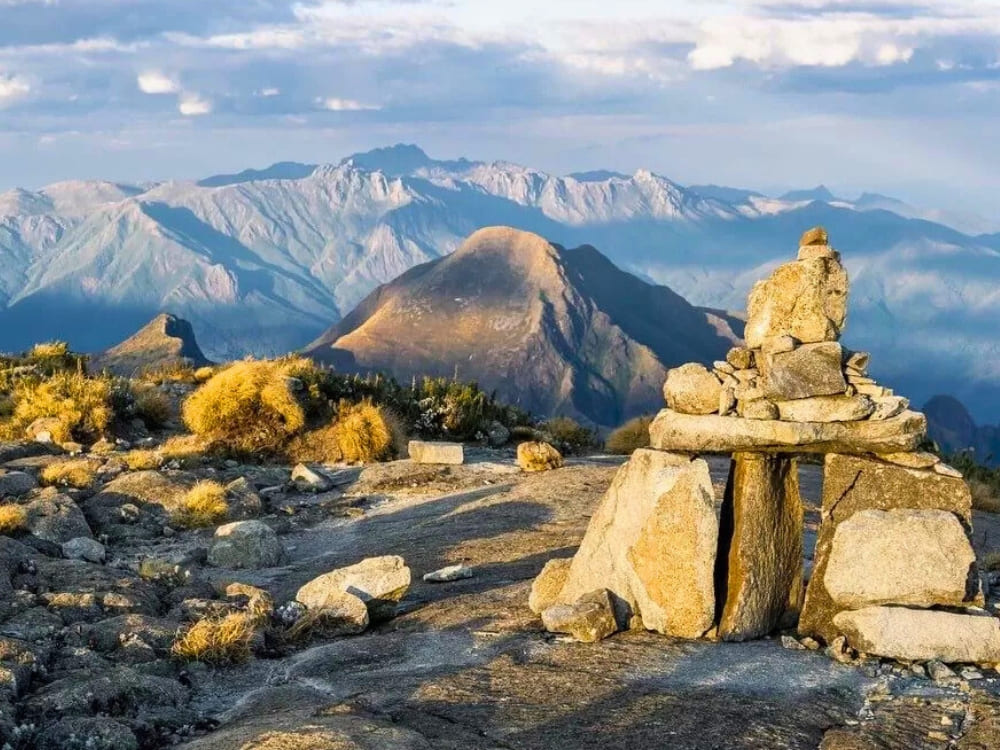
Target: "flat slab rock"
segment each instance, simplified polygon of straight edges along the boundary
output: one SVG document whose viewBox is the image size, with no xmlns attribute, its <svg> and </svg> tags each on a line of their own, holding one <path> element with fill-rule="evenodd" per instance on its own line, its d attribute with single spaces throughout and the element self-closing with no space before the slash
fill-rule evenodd
<svg viewBox="0 0 1000 750">
<path fill-rule="evenodd" d="M 724 453 L 746 451 L 770 452 L 868 454 L 908 452 L 916 449 L 926 433 L 926 417 L 919 412 L 906 411 L 893 418 L 880 421 L 865 421 L 818 423 L 744 419 L 739 417 L 711 415 L 686 415 L 664 408 L 650 425 L 650 447 L 664 451 Z"/>
<path fill-rule="evenodd" d="M 410 440 L 408 446 L 408 453 L 410 458 L 414 463 L 447 465 L 460 465 L 464 463 L 464 449 L 462 444 L 450 442 L 434 442 L 428 441 Z"/>
</svg>

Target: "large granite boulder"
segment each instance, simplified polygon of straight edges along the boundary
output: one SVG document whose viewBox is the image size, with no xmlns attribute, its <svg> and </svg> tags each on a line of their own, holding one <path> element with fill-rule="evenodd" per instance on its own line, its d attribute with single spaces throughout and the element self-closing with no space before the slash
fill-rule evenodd
<svg viewBox="0 0 1000 750">
<path fill-rule="evenodd" d="M 915 509 L 861 510 L 838 525 L 834 533 L 823 582 L 835 605 L 842 609 L 859 609 L 871 605 L 894 604 L 927 607 L 938 605 L 959 607 L 971 601 L 978 592 L 978 576 L 973 549 L 958 517 L 948 511 Z"/>
<path fill-rule="evenodd" d="M 372 619 L 388 617 L 395 613 L 396 605 L 408 590 L 411 582 L 411 571 L 400 556 L 382 556 L 363 560 L 353 565 L 331 571 L 308 582 L 297 591 L 296 600 L 310 609 L 325 609 L 332 602 L 340 602 L 340 592 L 352 593 L 366 603 Z"/>
<path fill-rule="evenodd" d="M 460 465 L 464 463 L 464 449 L 462 443 L 431 441 L 410 440 L 408 444 L 408 453 L 411 460 L 415 463 L 425 464 Z"/>
<path fill-rule="evenodd" d="M 833 600 L 824 583 L 832 542 L 838 526 L 858 512 L 869 510 L 916 509 L 944 510 L 954 514 L 967 528 L 971 523 L 971 493 L 963 479 L 940 474 L 932 467 L 924 469 L 910 468 L 873 457 L 834 454 L 825 457 L 821 522 L 814 555 L 813 571 L 807 589 L 799 624 L 799 634 L 822 638 L 829 642 L 838 634 L 833 622 L 834 615 L 842 609 Z"/>
<path fill-rule="evenodd" d="M 767 339 L 788 335 L 803 343 L 811 343 L 837 340 L 846 322 L 848 283 L 847 273 L 836 257 L 814 257 L 780 265 L 768 279 L 757 282 L 751 291 L 748 300 L 748 314 L 744 337 L 748 348 L 759 348 Z"/>
<path fill-rule="evenodd" d="M 717 578 L 724 601 L 719 627 L 719 638 L 737 641 L 760 637 L 772 631 L 788 609 L 797 611 L 802 588 L 802 567 L 803 511 L 798 484 L 797 462 L 794 458 L 756 453 L 736 453 L 733 458 L 722 511 L 720 549 L 728 549 L 727 559 L 719 561 Z"/>
<path fill-rule="evenodd" d="M 625 627 L 637 614 L 647 629 L 685 638 L 697 638 L 712 627 L 715 614 L 714 566 L 718 542 L 718 525 L 713 488 L 706 461 L 640 448 L 619 471 L 594 517 L 571 565 L 558 602 L 569 604 L 591 591 L 607 588 L 615 599 L 618 624 Z"/>
<path fill-rule="evenodd" d="M 93 534 L 82 511 L 68 495 L 50 492 L 24 505 L 26 517 L 25 527 L 36 537 L 59 545 L 79 537 L 92 538 Z"/>
<path fill-rule="evenodd" d="M 861 652 L 906 661 L 925 661 L 936 660 L 952 663 L 1000 663 L 1000 619 L 987 615 L 980 616 L 939 611 L 882 606 L 843 612 L 836 615 L 833 623 L 836 629 L 844 634 L 852 647 Z"/>
<path fill-rule="evenodd" d="M 762 387 L 766 397 L 782 401 L 845 393 L 847 386 L 842 367 L 843 351 L 839 343 L 828 341 L 820 343 L 805 344 L 787 352 L 761 357 Z"/>
<path fill-rule="evenodd" d="M 668 371 L 664 389 L 664 395 L 667 405 L 673 410 L 688 414 L 709 414 L 717 412 L 720 406 L 722 383 L 714 374 L 703 365 L 695 363 L 689 363 Z"/>
</svg>

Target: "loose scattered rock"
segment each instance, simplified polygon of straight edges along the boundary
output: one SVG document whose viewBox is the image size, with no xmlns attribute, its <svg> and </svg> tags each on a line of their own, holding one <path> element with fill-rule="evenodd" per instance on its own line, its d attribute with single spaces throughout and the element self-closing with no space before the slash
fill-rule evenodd
<svg viewBox="0 0 1000 750">
<path fill-rule="evenodd" d="M 396 605 L 406 593 L 411 583 L 411 571 L 400 556 L 385 556 L 373 558 L 368 558 L 354 565 L 332 571 L 314 579 L 299 589 L 295 599 L 310 609 L 323 609 L 331 599 L 338 600 L 341 592 L 351 593 L 365 602 L 373 619 L 382 619 L 395 613 Z"/>
<path fill-rule="evenodd" d="M 102 544 L 91 538 L 85 537 L 77 537 L 61 544 L 62 554 L 69 559 L 78 559 L 96 563 L 103 563 L 106 556 L 106 549 Z"/>
<path fill-rule="evenodd" d="M 464 449 L 461 443 L 443 442 L 434 442 L 411 440 L 408 445 L 409 457 L 413 462 L 423 464 L 459 465 L 464 464 Z M 504 442 L 509 438 L 509 431 Z"/>
<path fill-rule="evenodd" d="M 300 463 L 293 468 L 291 475 L 291 481 L 295 484 L 297 489 L 304 492 L 324 492 L 330 489 L 330 482 L 324 477 L 315 471 Z"/>
<path fill-rule="evenodd" d="M 847 387 L 842 368 L 843 351 L 840 345 L 834 341 L 802 345 L 791 351 L 772 355 L 767 358 L 763 374 L 762 386 L 767 397 L 777 401 L 788 401 L 813 397 L 843 394 Z M 793 421 L 820 421 L 814 420 L 793 419 Z"/>
<path fill-rule="evenodd" d="M 422 578 L 423 581 L 433 583 L 443 583 L 472 578 L 474 575 L 474 570 L 467 566 L 459 564 L 445 567 L 435 571 L 425 574 Z"/>
<path fill-rule="evenodd" d="M 563 457 L 556 448 L 546 442 L 525 442 L 518 445 L 517 454 L 517 461 L 520 468 L 527 472 L 536 472 L 547 471 L 561 468 L 564 464 Z"/>
<path fill-rule="evenodd" d="M 215 530 L 214 541 L 208 553 L 208 561 L 212 566 L 238 569 L 242 568 L 255 569 L 273 567 L 282 563 L 286 555 L 283 545 L 275 532 L 264 522 L 256 520 L 230 522 Z"/>
<path fill-rule="evenodd" d="M 569 634 L 576 640 L 586 643 L 597 642 L 614 634 L 619 629 L 616 622 L 614 605 L 609 590 L 601 589 L 583 595 L 570 604 L 558 604 L 545 609 L 541 614 L 543 624 L 549 632 Z"/>
<path fill-rule="evenodd" d="M 528 603 L 532 612 L 538 614 L 558 602 L 566 581 L 572 562 L 572 558 L 557 558 L 548 561 L 532 583 Z"/>
</svg>

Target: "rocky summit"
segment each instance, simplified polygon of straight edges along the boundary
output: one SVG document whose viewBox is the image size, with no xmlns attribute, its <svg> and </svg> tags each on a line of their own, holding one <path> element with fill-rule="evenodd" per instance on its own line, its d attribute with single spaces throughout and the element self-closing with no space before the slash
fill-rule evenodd
<svg viewBox="0 0 1000 750">
<path fill-rule="evenodd" d="M 997 663 L 1000 659 L 999 621 L 983 612 L 984 597 L 971 535 L 971 494 L 960 473 L 918 449 L 926 434 L 926 418 L 908 410 L 909 402 L 868 376 L 869 354 L 846 350 L 839 342 L 846 320 L 848 276 L 824 229 L 816 228 L 803 235 L 797 260 L 779 267 L 749 293 L 745 346 L 734 348 L 710 370 L 693 362 L 668 371 L 663 391 L 668 406 L 650 425 L 650 450 L 637 451 L 620 470 L 571 562 L 545 571 L 538 585 L 548 607 L 570 607 L 589 591 L 607 588 L 617 604 L 619 625 L 677 635 L 739 641 L 764 637 L 787 622 L 797 622 L 800 635 L 830 644 L 838 657 L 847 648 L 902 660 L 924 659 Z M 797 454 L 825 453 L 822 512 L 812 573 L 807 586 L 802 563 L 804 522 Z M 716 523 L 703 453 L 733 454 L 720 517 Z"/>
<path fill-rule="evenodd" d="M 174 367 L 198 367 L 211 364 L 202 352 L 196 340 L 191 323 L 166 312 L 157 316 L 145 326 L 127 339 L 97 356 L 94 363 L 96 370 L 104 369 L 122 375 L 130 375 L 141 372 L 166 369 Z"/>
</svg>

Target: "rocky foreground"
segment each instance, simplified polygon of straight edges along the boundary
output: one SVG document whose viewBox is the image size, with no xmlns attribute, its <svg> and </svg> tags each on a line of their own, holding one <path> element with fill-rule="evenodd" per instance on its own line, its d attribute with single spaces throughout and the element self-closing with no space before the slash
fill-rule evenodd
<svg viewBox="0 0 1000 750">
<path fill-rule="evenodd" d="M 992 668 L 897 663 L 876 659 L 839 663 L 786 634 L 747 643 L 696 642 L 633 630 L 590 645 L 549 634 L 527 606 L 531 582 L 548 560 L 572 555 L 620 463 L 617 459 L 574 459 L 558 470 L 524 474 L 509 450 L 468 450 L 465 466 L 431 466 L 402 461 L 366 467 L 321 467 L 292 481 L 292 468 L 213 463 L 190 469 L 127 470 L 107 456 L 93 489 L 33 489 L 35 475 L 57 458 L 37 446 L 4 446 L 0 452 L 5 495 L 18 482 L 30 532 L 15 539 L 1 537 L 0 661 L 5 689 L 3 720 L 9 747 L 66 748 L 152 748 L 179 744 L 192 750 L 380 748 L 621 748 L 647 745 L 686 748 L 987 748 L 1000 746 L 1000 675 Z M 170 656 L 177 633 L 206 614 L 241 610 L 262 590 L 273 602 L 272 620 L 297 617 L 293 601 L 307 582 L 362 560 L 385 555 L 401 556 L 413 575 L 390 619 L 377 619 L 356 636 L 317 631 L 297 643 L 262 635 L 251 644 L 255 656 L 243 664 L 212 667 Z M 232 508 L 265 527 L 264 542 L 227 559 L 214 530 L 175 530 L 166 521 L 173 506 L 201 478 L 228 483 Z M 800 488 L 807 508 L 806 570 L 815 538 L 821 477 L 819 466 L 803 465 Z M 1000 518 L 976 512 L 974 545 L 981 558 L 1000 540 Z M 455 564 L 471 569 L 471 575 L 436 584 L 422 576 Z M 717 504 L 721 502 L 727 463 L 711 460 Z M 996 612 L 1000 581 L 994 579 L 985 606 Z"/>
</svg>

